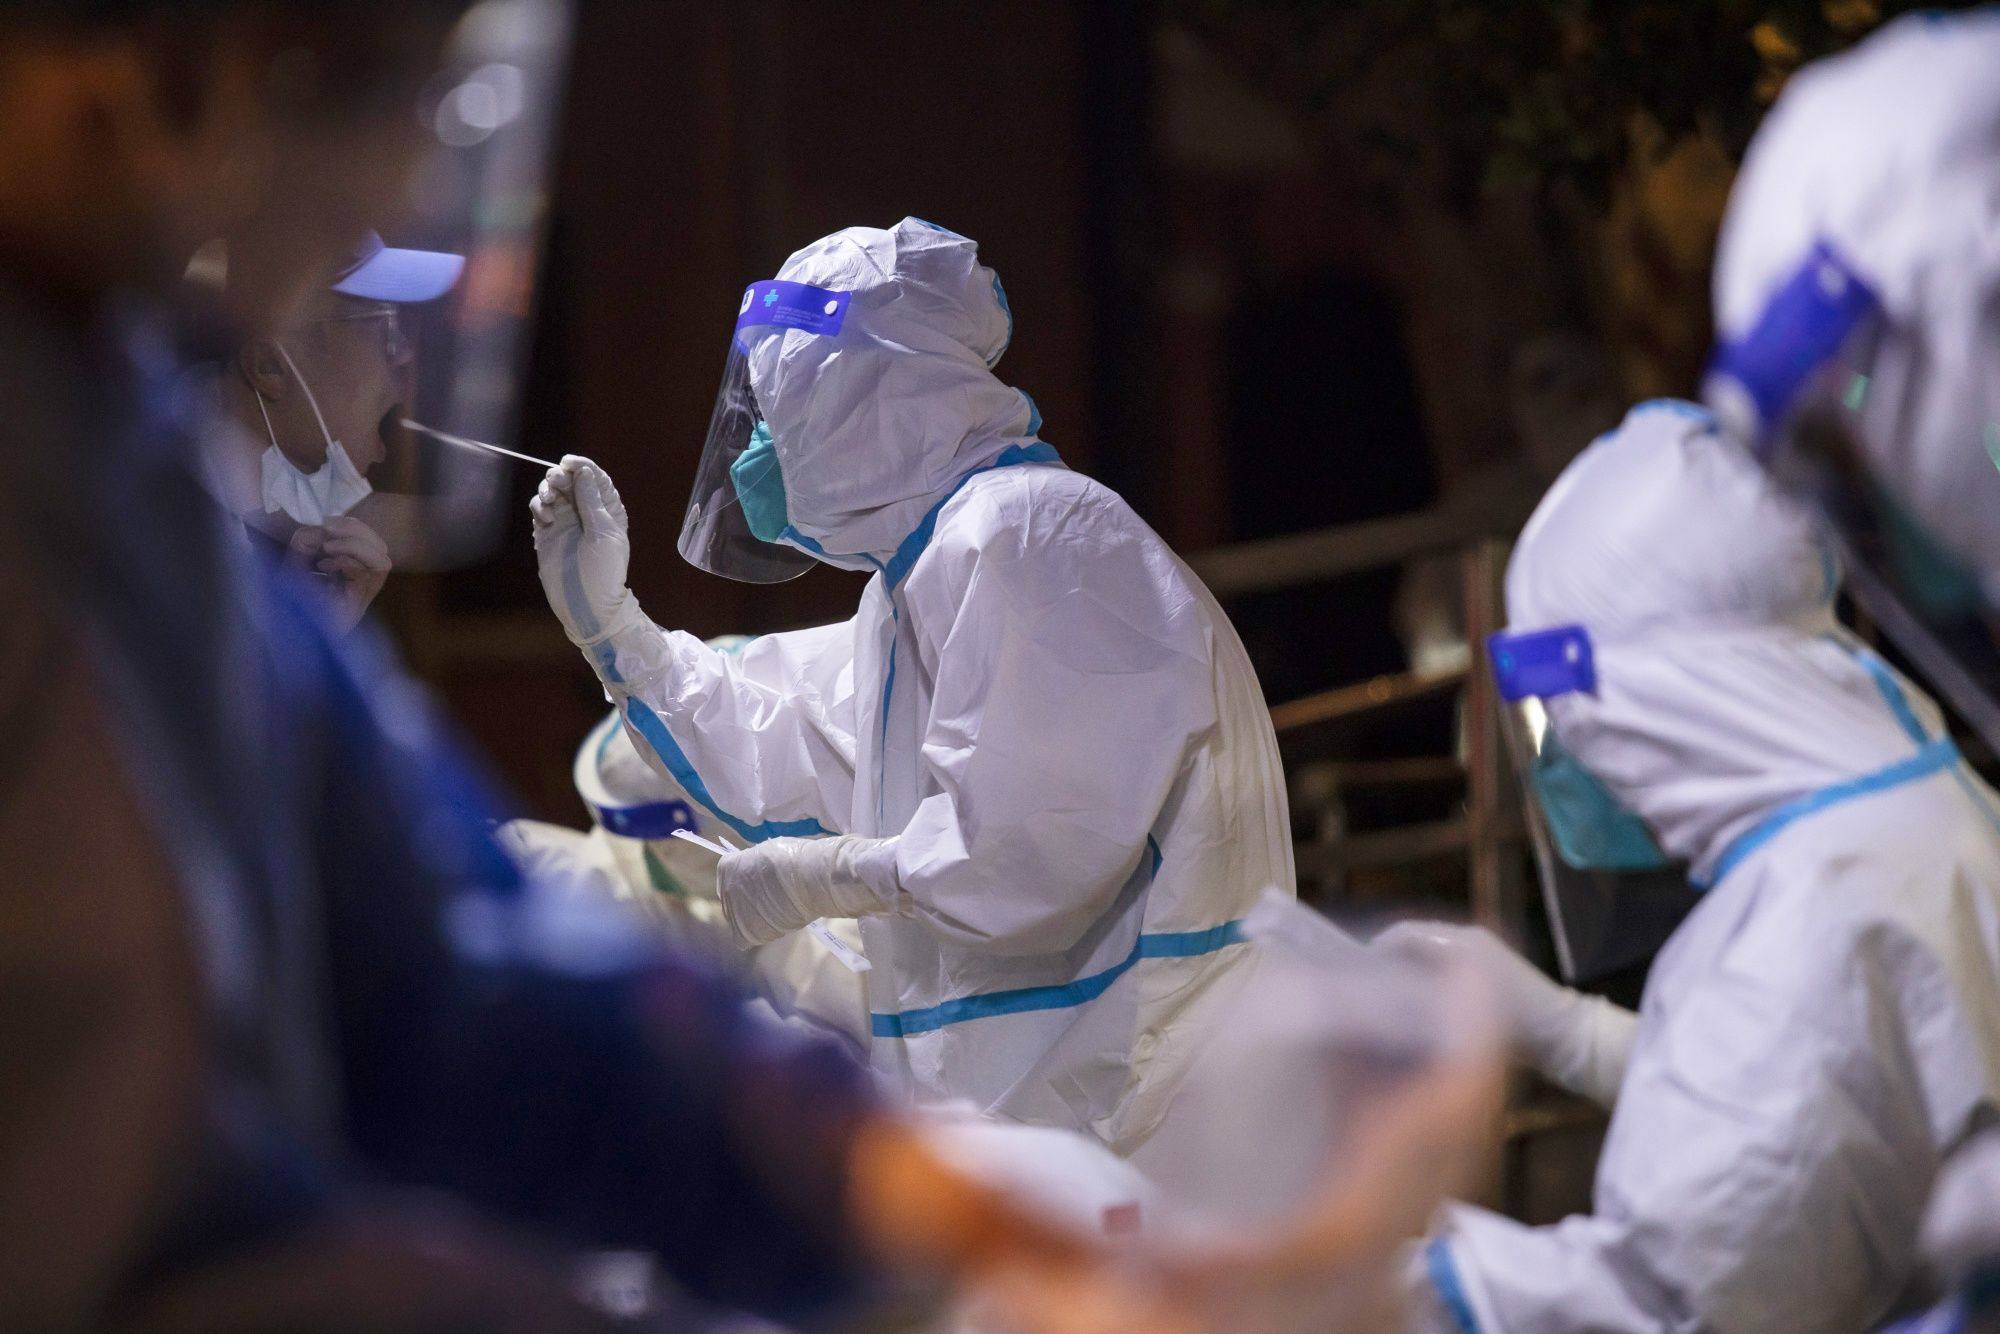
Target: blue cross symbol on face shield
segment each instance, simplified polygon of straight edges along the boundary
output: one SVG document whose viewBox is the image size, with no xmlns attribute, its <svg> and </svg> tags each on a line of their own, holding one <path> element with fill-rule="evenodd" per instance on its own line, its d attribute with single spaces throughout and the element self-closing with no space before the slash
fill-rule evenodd
<svg viewBox="0 0 2000 1334">
<path fill-rule="evenodd" d="M 763 298 L 763 304 L 767 307 L 774 305 L 779 297 L 775 290 L 767 290 Z"/>
</svg>

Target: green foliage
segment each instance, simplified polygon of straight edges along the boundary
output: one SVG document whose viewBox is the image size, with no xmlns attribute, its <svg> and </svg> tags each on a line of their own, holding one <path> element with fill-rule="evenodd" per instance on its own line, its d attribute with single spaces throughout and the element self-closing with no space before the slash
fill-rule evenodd
<svg viewBox="0 0 2000 1334">
<path fill-rule="evenodd" d="M 1879 22 L 1910 9 L 1966 6 L 1859 0 L 1168 0 L 1167 12 L 1237 59 L 1237 66 L 1306 113 L 1349 160 L 1393 173 L 1422 157 L 1443 172 L 1448 192 L 1566 183 L 1600 199 L 1629 152 L 1630 129 L 1642 112 L 1674 138 L 1699 128 L 1739 154 L 1776 87 L 1795 64 L 1842 48 Z"/>
</svg>

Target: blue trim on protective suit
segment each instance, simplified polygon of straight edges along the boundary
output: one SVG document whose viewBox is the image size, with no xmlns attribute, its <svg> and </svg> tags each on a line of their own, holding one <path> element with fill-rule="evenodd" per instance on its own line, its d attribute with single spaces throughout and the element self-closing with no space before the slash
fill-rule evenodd
<svg viewBox="0 0 2000 1334">
<path fill-rule="evenodd" d="M 601 629 L 582 586 L 578 550 L 584 533 L 579 526 L 566 535 L 564 540 L 562 584 L 565 601 L 576 630 L 586 639 L 596 638 Z"/>
<path fill-rule="evenodd" d="M 1705 406 L 1686 400 L 1666 397 L 1644 400 L 1629 410 L 1628 416 L 1646 412 L 1659 412 L 1682 417 L 1693 421 L 1711 433 L 1718 431 L 1718 423 L 1713 413 Z"/>
<path fill-rule="evenodd" d="M 1899 684 L 1886 664 L 1870 650 L 1856 648 L 1851 651 L 1858 663 L 1869 676 L 1909 738 L 1921 745 L 1928 745 L 1932 739 L 1921 723 Z"/>
<path fill-rule="evenodd" d="M 1052 446 L 1037 441 L 1027 445 L 1009 446 L 990 464 L 966 473 L 927 513 L 886 564 L 865 553 L 860 556 L 884 575 L 887 586 L 893 590 L 929 543 L 942 508 L 972 477 L 995 469 L 1027 463 L 1061 463 L 1060 457 Z M 779 541 L 792 543 L 819 559 L 831 560 L 821 543 L 799 531 L 795 526 L 787 525 L 779 535 Z M 1041 415 L 1030 398 L 1031 419 L 1029 435 L 1039 430 Z"/>
<path fill-rule="evenodd" d="M 676 799 L 625 806 L 587 802 L 598 824 L 610 833 L 634 839 L 653 840 L 668 838 L 677 830 L 698 831 L 692 808 L 685 802 Z M 606 754 L 619 732 L 622 722 L 620 715 L 614 714 L 598 725 L 593 759 L 597 772 L 602 773 Z"/>
<path fill-rule="evenodd" d="M 805 535 L 788 523 L 778 536 L 780 541 L 790 541 L 816 557 L 825 558 L 826 554 L 822 545 L 817 541 Z"/>
<path fill-rule="evenodd" d="M 886 799 L 886 757 L 889 722 L 889 709 L 897 668 L 899 641 L 892 628 L 892 635 L 883 688 L 878 709 L 879 718 L 876 774 L 878 827 L 883 822 Z M 892 599 L 888 599 L 894 626 L 900 627 L 900 612 Z"/>
<path fill-rule="evenodd" d="M 1891 670 L 1873 651 L 1857 647 L 1852 652 L 1891 708 L 1906 733 L 1921 744 L 1928 743 L 1929 738 Z M 2000 813 L 1994 810 L 1987 797 L 1962 764 L 1952 770 L 1955 780 L 1982 819 L 1996 834 L 2000 834 Z"/>
<path fill-rule="evenodd" d="M 647 742 L 672 775 L 687 792 L 739 835 L 752 843 L 779 837 L 814 837 L 829 833 L 816 819 L 773 821 L 752 825 L 723 810 L 715 801 L 686 754 L 657 715 L 640 700 L 628 697 L 625 702 L 627 719 Z"/>
<path fill-rule="evenodd" d="M 1439 1237 L 1431 1240 L 1425 1247 L 1424 1255 L 1427 1276 L 1442 1306 L 1460 1334 L 1480 1334 L 1480 1328 L 1445 1238 Z"/>
<path fill-rule="evenodd" d="M 1060 456 L 1052 446 L 1038 441 L 1030 444 L 1010 446 L 988 464 L 965 474 L 937 501 L 907 538 L 900 545 L 882 571 L 887 587 L 892 590 L 900 583 L 931 541 L 941 511 L 973 477 L 1002 468 L 1029 463 L 1060 464 Z"/>
<path fill-rule="evenodd" d="M 1065 984 L 1017 989 L 954 999 L 923 1009 L 871 1015 L 871 1032 L 876 1038 L 907 1038 L 955 1024 L 990 1017 L 1079 1007 L 1097 999 L 1142 959 L 1200 957 L 1245 941 L 1240 920 L 1204 930 L 1140 935 L 1126 958 L 1109 969 Z"/>
<path fill-rule="evenodd" d="M 1068 983 L 1001 991 L 948 1000 L 932 1007 L 894 1013 L 871 1013 L 871 1033 L 876 1038 L 907 1038 L 958 1023 L 1002 1015 L 1080 1007 L 1098 998 L 1143 958 L 1196 958 L 1244 941 L 1240 919 L 1203 930 L 1139 935 L 1126 959 L 1108 969 Z M 1156 877 L 1164 859 L 1156 838 L 1147 837 L 1147 879 Z"/>
<path fill-rule="evenodd" d="M 1961 758 L 1954 744 L 1947 739 L 1928 743 L 1908 759 L 1857 779 L 1825 788 L 1782 806 L 1730 844 L 1707 877 L 1691 881 L 1697 889 L 1707 889 L 1720 882 L 1742 861 L 1796 821 L 1854 799 L 1875 794 L 1941 773 L 1956 766 Z"/>
<path fill-rule="evenodd" d="M 915 530 L 901 543 L 887 565 L 876 563 L 884 579 L 885 591 L 893 592 L 932 540 L 938 518 L 943 508 L 971 478 L 985 472 L 1026 463 L 1060 463 L 1059 455 L 1051 446 L 1036 442 L 1026 446 L 1009 446 L 992 463 L 967 473 L 928 511 Z M 896 675 L 899 642 L 892 638 L 879 709 L 878 765 L 886 764 L 886 742 L 889 723 L 889 707 Z M 886 786 L 878 774 L 878 821 L 881 817 Z M 900 611 L 892 597 L 890 605 L 893 620 L 900 625 Z M 785 532 L 802 543 L 810 542 L 789 528 Z M 818 554 L 817 543 L 808 548 Z M 1039 424 L 1039 412 L 1035 412 L 1035 422 Z"/>
<path fill-rule="evenodd" d="M 1927 736 L 1897 681 L 1885 663 L 1869 649 L 1859 649 L 1854 652 L 1862 667 L 1868 672 L 1906 732 L 1919 742 L 1927 740 Z M 1986 795 L 1962 764 L 1953 768 L 1954 779 L 1982 819 L 1996 834 L 2000 834 L 2000 813 L 1994 810 Z"/>
</svg>

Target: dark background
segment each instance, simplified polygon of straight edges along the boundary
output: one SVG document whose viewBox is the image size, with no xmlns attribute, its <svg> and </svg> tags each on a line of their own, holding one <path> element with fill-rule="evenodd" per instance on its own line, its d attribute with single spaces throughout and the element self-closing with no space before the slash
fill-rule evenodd
<svg viewBox="0 0 2000 1334">
<path fill-rule="evenodd" d="M 851 613 L 859 579 L 827 569 L 775 588 L 738 585 L 693 571 L 673 549 L 740 291 L 798 247 L 835 228 L 921 216 L 973 237 L 1006 283 L 1018 328 L 1000 376 L 1034 395 L 1064 460 L 1116 488 L 1182 553 L 1452 503 L 1509 514 L 1632 400 L 1693 390 L 1707 339 L 1707 265 L 1734 162 L 1759 113 L 1799 61 L 1853 39 L 1898 6 L 1867 3 L 1477 3 L 1467 0 L 994 3 L 582 0 L 549 203 L 547 245 L 520 445 L 532 454 L 590 454 L 615 477 L 633 520 L 633 587 L 654 620 L 706 636 L 826 622 Z M 522 468 L 503 547 L 485 565 L 440 576 L 397 576 L 381 605 L 406 648 L 536 815 L 581 824 L 568 761 L 604 701 L 540 599 L 524 510 L 534 470 Z M 1400 563 L 1316 586 L 1240 597 L 1229 604 L 1273 703 L 1407 667 L 1412 607 L 1449 599 L 1450 577 Z M 1448 750 L 1450 714 L 1433 711 L 1356 739 L 1359 754 Z"/>
</svg>

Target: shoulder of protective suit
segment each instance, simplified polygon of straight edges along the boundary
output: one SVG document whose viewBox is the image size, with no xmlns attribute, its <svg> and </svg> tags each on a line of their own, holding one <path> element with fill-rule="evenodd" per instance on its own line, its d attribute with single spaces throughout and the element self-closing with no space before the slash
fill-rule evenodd
<svg viewBox="0 0 2000 1334">
<path fill-rule="evenodd" d="M 1106 537 L 1142 526 L 1120 497 L 1099 483 L 1067 468 L 1029 465 L 994 469 L 971 478 L 942 509 L 927 556 L 975 553 L 996 559 L 1058 552 L 1068 540 L 1091 534 Z"/>
<path fill-rule="evenodd" d="M 1800 914 L 1834 935 L 1942 943 L 1962 935 L 1968 907 L 1981 919 L 2000 912 L 2000 840 L 1976 784 L 1965 788 L 1949 772 L 1830 810 L 1787 831 L 1764 869 L 1799 899 Z"/>
<path fill-rule="evenodd" d="M 1001 579 L 1040 599 L 1096 586 L 1110 578 L 1127 587 L 1141 582 L 1159 590 L 1149 600 L 1172 602 L 1184 576 L 1166 545 L 1115 492 L 1081 473 L 1058 467 L 1002 468 L 973 478 L 941 512 L 931 543 L 910 573 L 911 586 L 933 586 L 961 596 L 978 570 L 980 579 Z"/>
</svg>

